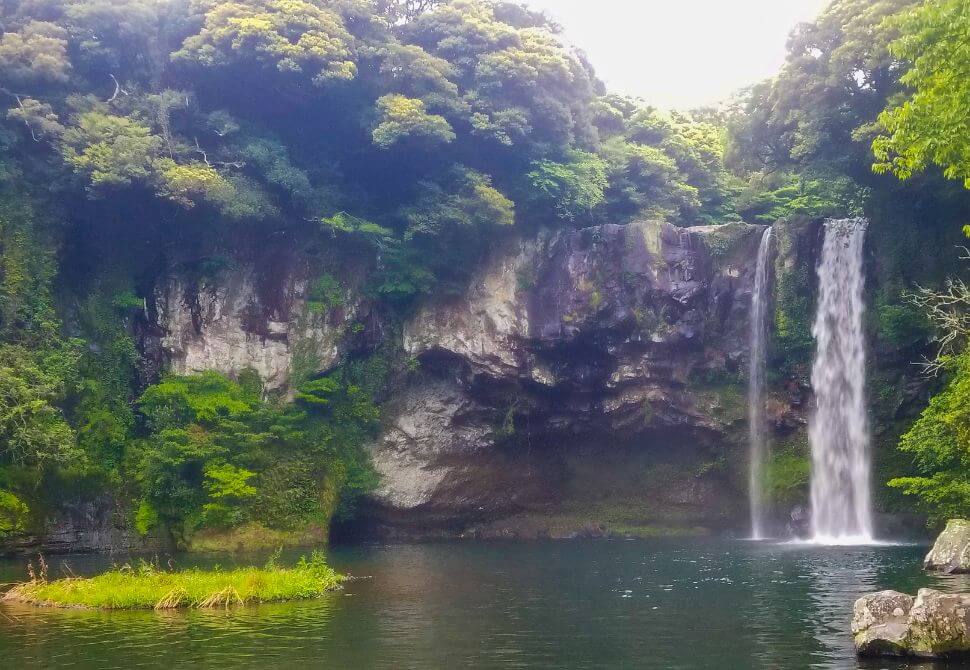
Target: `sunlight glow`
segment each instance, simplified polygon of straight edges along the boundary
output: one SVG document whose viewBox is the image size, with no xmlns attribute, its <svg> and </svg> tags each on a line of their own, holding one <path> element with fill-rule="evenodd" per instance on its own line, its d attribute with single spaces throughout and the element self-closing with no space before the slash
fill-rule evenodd
<svg viewBox="0 0 970 670">
<path fill-rule="evenodd" d="M 568 40 L 583 50 L 611 91 L 641 97 L 648 103 L 667 108 L 689 108 L 717 103 L 738 90 L 775 74 L 783 63 L 787 38 L 797 23 L 814 19 L 827 4 L 827 0 L 655 0 L 525 0 L 531 8 L 543 10 L 563 26 Z"/>
</svg>

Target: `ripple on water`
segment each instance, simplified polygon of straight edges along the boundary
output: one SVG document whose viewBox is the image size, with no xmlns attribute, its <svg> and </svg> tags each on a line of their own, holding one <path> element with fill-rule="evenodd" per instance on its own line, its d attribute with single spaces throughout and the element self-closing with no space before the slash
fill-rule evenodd
<svg viewBox="0 0 970 670">
<path fill-rule="evenodd" d="M 316 601 L 201 612 L 100 612 L 4 606 L 0 618 L 0 658 L 17 658 L 17 669 L 76 668 L 83 670 L 142 667 L 227 669 L 374 668 L 572 668 L 643 667 L 684 668 L 843 668 L 854 664 L 847 628 L 853 600 L 864 592 L 891 587 L 906 591 L 929 585 L 950 590 L 969 588 L 965 578 L 931 578 L 920 572 L 921 547 L 820 547 L 734 541 L 653 541 L 636 542 L 506 543 L 376 547 L 332 552 L 334 567 L 374 578 L 350 583 L 345 591 Z M 0 582 L 17 577 L 22 566 L 0 563 Z M 76 572 L 94 571 L 101 566 L 71 559 Z"/>
</svg>

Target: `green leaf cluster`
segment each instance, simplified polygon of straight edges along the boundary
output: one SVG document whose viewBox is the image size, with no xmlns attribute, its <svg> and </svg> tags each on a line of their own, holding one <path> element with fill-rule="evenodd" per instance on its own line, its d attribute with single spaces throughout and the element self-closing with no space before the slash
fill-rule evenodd
<svg viewBox="0 0 970 670">
<path fill-rule="evenodd" d="M 938 523 L 950 518 L 966 517 L 970 512 L 970 352 L 965 351 L 948 363 L 948 380 L 945 388 L 932 398 L 920 417 L 900 439 L 899 449 L 913 458 L 918 475 L 892 479 L 888 485 L 917 498 L 930 517 L 931 522 Z"/>
</svg>

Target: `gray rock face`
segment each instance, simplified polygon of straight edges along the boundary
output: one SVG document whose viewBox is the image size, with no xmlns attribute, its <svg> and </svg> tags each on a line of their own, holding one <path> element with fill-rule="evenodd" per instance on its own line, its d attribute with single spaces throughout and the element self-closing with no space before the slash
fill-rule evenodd
<svg viewBox="0 0 970 670">
<path fill-rule="evenodd" d="M 19 541 L 3 546 L 10 553 L 26 551 L 56 554 L 76 552 L 133 551 L 157 550 L 166 547 L 166 541 L 161 537 L 139 535 L 131 526 L 127 509 L 108 495 L 92 501 L 67 505 L 50 516 L 46 521 L 44 533 L 39 537 L 20 537 Z"/>
<path fill-rule="evenodd" d="M 681 453 L 730 448 L 732 429 L 743 422 L 743 400 L 734 388 L 747 347 L 747 323 L 754 259 L 762 227 L 742 225 L 681 229 L 655 221 L 540 235 L 496 256 L 472 279 L 468 291 L 457 299 L 428 305 L 404 326 L 403 347 L 420 362 L 422 372 L 400 386 L 388 407 L 388 426 L 374 448 L 374 461 L 385 482 L 375 499 L 376 516 L 418 526 L 445 520 L 460 527 L 530 509 L 557 506 L 568 483 L 570 466 L 562 458 L 578 448 L 591 460 L 602 460 L 603 453 L 636 442 L 641 449 Z M 702 507 L 719 494 L 714 478 L 677 482 L 662 503 Z M 711 521 L 723 520 L 729 509 L 708 510 Z"/>
<path fill-rule="evenodd" d="M 885 591 L 865 596 L 856 601 L 853 614 L 852 631 L 858 654 L 868 656 L 910 656 L 926 658 L 964 658 L 970 656 L 970 594 L 951 594 L 929 589 L 920 589 L 916 598 L 893 591 Z"/>
<path fill-rule="evenodd" d="M 167 359 L 168 369 L 179 374 L 190 374 L 212 369 L 232 375 L 248 367 L 258 371 L 267 389 L 285 389 L 293 372 L 296 351 L 316 369 L 325 370 L 337 360 L 343 327 L 356 317 L 361 303 L 348 293 L 348 304 L 331 314 L 318 314 L 308 309 L 306 304 L 307 280 L 297 273 L 285 273 L 281 284 L 267 288 L 255 268 L 247 266 L 227 272 L 217 280 L 192 282 L 178 276 L 171 277 L 157 289 L 154 308 L 157 324 L 161 332 L 160 347 Z"/>
<path fill-rule="evenodd" d="M 950 519 L 944 530 L 937 538 L 932 548 L 925 558 L 924 563 L 924 569 L 951 573 L 965 573 L 970 572 L 970 521 L 963 519 Z"/>
</svg>

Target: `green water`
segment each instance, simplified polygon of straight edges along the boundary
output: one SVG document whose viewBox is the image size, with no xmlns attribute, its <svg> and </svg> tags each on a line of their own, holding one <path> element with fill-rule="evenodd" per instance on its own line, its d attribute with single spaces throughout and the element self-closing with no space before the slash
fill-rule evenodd
<svg viewBox="0 0 970 670">
<path fill-rule="evenodd" d="M 194 668 L 221 669 L 388 668 L 906 668 L 906 664 L 875 663 L 859 665 L 853 657 L 848 629 L 852 601 L 862 593 L 889 587 L 912 592 L 920 586 L 968 590 L 970 583 L 962 578 L 930 578 L 918 569 L 925 547 L 820 548 L 732 541 L 594 541 L 404 545 L 335 549 L 329 558 L 336 568 L 369 578 L 351 582 L 345 590 L 318 601 L 256 606 L 225 611 L 103 612 L 4 606 L 0 608 L 0 668 Z M 74 573 L 91 573 L 111 561 L 103 556 L 66 558 Z M 0 562 L 0 582 L 23 578 L 22 561 Z M 182 558 L 179 564 L 210 563 L 219 559 Z M 59 572 L 62 559 L 52 559 L 52 572 Z"/>
</svg>

